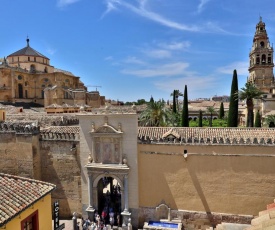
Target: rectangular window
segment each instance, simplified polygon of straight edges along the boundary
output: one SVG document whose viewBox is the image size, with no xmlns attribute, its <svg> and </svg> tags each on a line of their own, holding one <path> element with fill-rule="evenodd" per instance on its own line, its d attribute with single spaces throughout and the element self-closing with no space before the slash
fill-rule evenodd
<svg viewBox="0 0 275 230">
<path fill-rule="evenodd" d="M 38 218 L 38 210 L 36 210 L 36 211 L 23 220 L 21 222 L 21 230 L 37 230 L 39 229 Z"/>
<path fill-rule="evenodd" d="M 25 90 L 25 98 L 28 98 L 28 92 L 29 91 Z"/>
</svg>

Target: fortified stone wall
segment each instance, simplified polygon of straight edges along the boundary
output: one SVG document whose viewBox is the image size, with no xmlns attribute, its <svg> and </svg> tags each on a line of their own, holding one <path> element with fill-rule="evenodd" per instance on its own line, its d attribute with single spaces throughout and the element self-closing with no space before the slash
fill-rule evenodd
<svg viewBox="0 0 275 230">
<path fill-rule="evenodd" d="M 80 164 L 79 141 L 74 139 L 70 135 L 66 135 L 62 136 L 49 134 L 47 139 L 46 135 L 42 135 L 42 139 L 40 142 L 41 162 L 42 174 L 42 180 L 52 183 L 56 185 L 56 190 L 53 191 L 52 196 L 52 202 L 58 200 L 60 207 L 60 216 L 64 218 L 71 218 L 73 212 L 81 213 L 81 193 Z"/>
<path fill-rule="evenodd" d="M 2 123 L 0 129 L 0 164 L 1 172 L 9 174 L 15 175 L 37 179 L 40 179 L 39 166 L 38 169 L 36 163 L 39 158 L 39 153 L 37 143 L 38 145 L 39 135 L 30 132 L 26 130 L 20 125 L 21 129 L 17 126 L 9 126 Z M 18 130 L 16 131 L 11 129 L 13 128 Z"/>
<path fill-rule="evenodd" d="M 247 219 L 241 217 L 237 218 L 235 214 L 246 215 L 257 215 L 259 210 L 264 210 L 266 203 L 272 203 L 275 196 L 275 160 L 274 145 L 260 145 L 249 146 L 237 145 L 196 145 L 164 143 L 162 144 L 138 144 L 139 186 L 139 206 L 146 210 L 155 207 L 161 203 L 165 203 L 173 210 L 201 211 L 209 215 L 213 219 L 213 223 L 218 223 L 223 218 L 214 218 L 213 213 L 221 213 L 230 214 L 226 218 L 226 222 L 234 222 L 247 223 Z M 147 218 L 141 212 L 140 219 L 140 225 Z M 187 159 L 183 155 L 184 150 L 187 150 Z"/>
</svg>

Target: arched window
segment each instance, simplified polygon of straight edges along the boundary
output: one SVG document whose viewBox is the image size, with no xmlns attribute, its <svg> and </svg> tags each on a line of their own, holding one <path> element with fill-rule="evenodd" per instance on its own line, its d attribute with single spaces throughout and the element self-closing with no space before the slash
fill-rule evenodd
<svg viewBox="0 0 275 230">
<path fill-rule="evenodd" d="M 22 84 L 18 84 L 18 96 L 19 98 L 23 98 L 23 88 Z"/>
<path fill-rule="evenodd" d="M 266 63 L 266 55 L 264 54 L 263 53 L 261 63 L 264 64 Z"/>
<path fill-rule="evenodd" d="M 45 74 L 46 73 L 48 73 L 48 70 L 46 66 L 44 69 Z M 44 59 L 43 58 L 43 60 L 44 60 Z"/>
<path fill-rule="evenodd" d="M 30 72 L 32 72 L 32 73 L 36 71 L 35 65 L 32 64 L 30 67 Z"/>
<path fill-rule="evenodd" d="M 258 56 L 256 59 L 256 64 L 259 64 L 260 62 L 260 58 Z"/>
<path fill-rule="evenodd" d="M 264 48 L 264 42 L 262 42 L 264 41 L 260 42 L 260 47 L 263 48 Z"/>
</svg>

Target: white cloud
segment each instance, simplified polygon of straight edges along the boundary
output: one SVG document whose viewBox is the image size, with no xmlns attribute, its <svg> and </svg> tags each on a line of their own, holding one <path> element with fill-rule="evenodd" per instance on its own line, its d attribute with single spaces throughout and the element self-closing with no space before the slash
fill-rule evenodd
<svg viewBox="0 0 275 230">
<path fill-rule="evenodd" d="M 165 49 L 172 50 L 183 50 L 190 47 L 191 43 L 188 41 L 184 41 L 180 42 L 176 42 L 164 43 L 160 43 L 157 45 Z"/>
<path fill-rule="evenodd" d="M 117 9 L 116 4 L 120 4 L 119 0 L 108 0 L 104 1 L 106 2 L 106 9 L 104 13 L 102 14 L 101 19 L 105 17 L 105 15 L 106 15 L 110 12 Z"/>
<path fill-rule="evenodd" d="M 234 68 L 235 69 L 237 70 L 237 74 L 240 75 L 246 75 L 247 77 L 248 73 L 248 62 L 235 62 L 233 63 L 232 63 L 226 66 L 220 67 L 217 69 L 217 72 L 225 74 L 228 74 L 233 75 Z"/>
<path fill-rule="evenodd" d="M 191 72 L 190 73 L 186 72 L 184 77 L 174 79 L 164 80 L 154 82 L 154 85 L 159 89 L 169 93 L 173 91 L 175 89 L 182 88 L 182 90 L 186 84 L 188 88 L 188 95 L 189 99 L 193 98 L 206 97 L 206 95 L 211 95 L 211 92 L 216 92 L 217 86 L 218 88 L 218 83 L 216 77 L 210 76 L 200 76 L 195 73 Z"/>
<path fill-rule="evenodd" d="M 198 31 L 199 29 L 198 27 L 194 26 L 190 26 L 173 21 L 166 18 L 158 14 L 148 10 L 145 7 L 146 0 L 139 1 L 139 3 L 138 7 L 135 6 L 123 0 L 106 0 L 107 10 L 103 13 L 102 17 L 103 17 L 108 13 L 115 9 L 117 9 L 116 5 L 120 5 L 135 13 L 140 16 L 156 22 L 162 25 L 172 28 L 180 30 L 189 31 Z"/>
<path fill-rule="evenodd" d="M 124 61 L 124 63 L 133 64 L 137 64 L 142 65 L 147 64 L 145 62 L 141 60 L 136 57 L 132 56 L 127 57 Z"/>
<path fill-rule="evenodd" d="M 58 0 L 57 5 L 59 7 L 64 7 L 68 5 L 70 5 L 79 1 L 81 0 Z"/>
<path fill-rule="evenodd" d="M 180 62 L 175 62 L 177 63 L 172 63 L 159 66 L 155 66 L 150 68 L 142 69 L 135 70 L 125 69 L 121 71 L 123 74 L 132 75 L 139 77 L 149 77 L 168 76 L 176 76 L 184 73 L 184 71 L 189 65 L 188 63 Z"/>
<path fill-rule="evenodd" d="M 163 58 L 167 58 L 171 57 L 171 52 L 167 50 L 157 49 L 153 49 L 155 50 L 150 50 L 142 51 L 148 56 L 154 58 L 162 59 Z"/>
<path fill-rule="evenodd" d="M 126 8 L 127 10 L 132 12 L 144 18 L 146 18 L 159 24 L 170 28 L 182 31 L 198 32 L 211 33 L 225 34 L 234 35 L 238 35 L 225 30 L 219 26 L 212 22 L 208 22 L 202 25 L 189 25 L 182 23 L 181 23 L 168 19 L 161 15 L 145 8 L 147 0 L 141 0 L 137 1 L 138 5 L 136 6 L 127 2 L 126 0 L 105 0 L 106 8 L 105 12 L 102 14 L 101 18 L 102 18 L 109 13 L 114 10 L 118 10 L 119 6 L 122 7 Z M 200 12 L 205 5 L 205 4 L 209 2 L 211 0 L 201 0 L 199 7 L 198 5 L 198 10 L 200 10 Z"/>
<path fill-rule="evenodd" d="M 198 5 L 197 12 L 200 13 L 201 13 L 205 6 L 210 0 L 200 0 L 200 4 Z"/>
<path fill-rule="evenodd" d="M 113 57 L 111 56 L 109 56 L 104 59 L 104 60 L 108 61 L 113 60 Z"/>
<path fill-rule="evenodd" d="M 51 48 L 49 48 L 45 51 L 51 55 L 54 55 L 56 52 L 56 50 Z"/>
</svg>

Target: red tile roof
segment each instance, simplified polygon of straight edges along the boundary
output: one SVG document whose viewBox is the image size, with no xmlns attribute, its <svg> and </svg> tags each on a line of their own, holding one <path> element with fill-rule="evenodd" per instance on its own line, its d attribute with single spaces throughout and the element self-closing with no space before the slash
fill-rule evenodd
<svg viewBox="0 0 275 230">
<path fill-rule="evenodd" d="M 169 142 L 169 136 L 174 136 L 175 142 L 173 143 L 202 144 L 242 144 L 251 145 L 255 144 L 268 145 L 275 145 L 275 128 L 201 128 L 197 127 L 195 128 L 173 127 L 138 127 L 138 139 L 142 142 L 148 143 Z"/>
<path fill-rule="evenodd" d="M 17 215 L 18 215 L 24 210 L 29 207 L 55 189 L 55 185 L 49 183 L 27 178 L 10 175 L 8 174 L 0 173 L 0 227 L 5 225 L 9 221 Z"/>
</svg>

